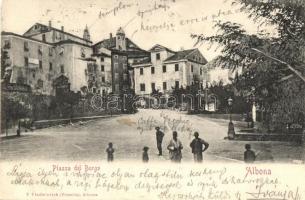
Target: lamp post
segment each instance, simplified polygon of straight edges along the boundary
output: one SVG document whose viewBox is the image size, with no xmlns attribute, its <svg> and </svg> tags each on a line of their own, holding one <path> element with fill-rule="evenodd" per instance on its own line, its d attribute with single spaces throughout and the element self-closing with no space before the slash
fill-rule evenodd
<svg viewBox="0 0 305 200">
<path fill-rule="evenodd" d="M 230 118 L 230 121 L 228 127 L 228 139 L 230 140 L 234 139 L 235 135 L 234 125 L 232 121 L 232 111 L 233 99 L 231 97 L 228 99 L 228 103 L 230 115 L 229 114 Z"/>
</svg>

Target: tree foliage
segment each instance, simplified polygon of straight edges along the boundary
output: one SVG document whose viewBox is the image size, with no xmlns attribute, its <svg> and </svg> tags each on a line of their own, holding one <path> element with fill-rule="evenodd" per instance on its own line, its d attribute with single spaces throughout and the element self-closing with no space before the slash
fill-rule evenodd
<svg viewBox="0 0 305 200">
<path fill-rule="evenodd" d="M 248 33 L 242 25 L 236 23 L 219 21 L 215 24 L 215 28 L 219 31 L 213 36 L 197 35 L 191 35 L 199 43 L 206 42 L 222 46 L 221 55 L 216 61 L 226 68 L 233 70 L 238 68 L 242 68 L 243 73 L 238 77 L 238 81 L 235 81 L 236 88 L 247 94 L 253 93 L 257 101 L 271 113 L 276 115 L 279 108 L 272 109 L 276 105 L 281 106 L 285 109 L 292 111 L 296 105 L 278 104 L 278 101 L 289 101 L 290 98 L 294 98 L 300 94 L 305 92 L 304 82 L 287 66 L 290 66 L 303 77 L 305 77 L 305 3 L 301 0 L 236 0 L 234 4 L 240 7 L 242 11 L 248 14 L 248 15 L 261 30 L 254 34 Z M 290 92 L 283 94 L 283 87 L 294 92 Z M 282 80 L 286 80 L 287 84 L 280 84 Z M 275 33 L 271 34 L 269 30 L 273 28 Z M 305 113 L 305 110 L 299 110 L 299 112 Z M 288 120 L 295 120 L 290 118 Z"/>
</svg>

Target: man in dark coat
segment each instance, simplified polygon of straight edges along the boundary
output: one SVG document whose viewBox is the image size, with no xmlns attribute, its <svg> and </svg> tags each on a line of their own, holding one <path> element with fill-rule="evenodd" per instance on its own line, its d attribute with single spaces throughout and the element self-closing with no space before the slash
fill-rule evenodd
<svg viewBox="0 0 305 200">
<path fill-rule="evenodd" d="M 164 135 L 164 134 L 161 130 L 160 132 L 160 128 L 158 127 L 154 128 L 156 129 L 156 134 L 157 148 L 159 152 L 159 156 L 162 156 L 162 143 Z"/>
<path fill-rule="evenodd" d="M 192 142 L 191 141 L 190 147 L 192 148 L 192 152 L 194 156 L 194 161 L 197 162 L 202 162 L 203 158 L 202 153 L 208 149 L 209 145 L 207 142 L 200 138 L 199 137 L 199 133 L 197 132 L 194 133 L 195 139 L 194 138 Z M 204 148 L 203 150 L 203 146 L 204 144 Z"/>
<path fill-rule="evenodd" d="M 149 160 L 148 152 L 149 148 L 150 147 L 145 146 L 143 149 L 142 160 L 144 163 L 147 163 Z"/>
</svg>

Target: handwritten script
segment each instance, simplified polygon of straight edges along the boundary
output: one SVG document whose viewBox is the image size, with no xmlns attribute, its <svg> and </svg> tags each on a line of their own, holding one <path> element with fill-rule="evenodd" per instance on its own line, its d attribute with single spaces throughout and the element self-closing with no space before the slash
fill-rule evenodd
<svg viewBox="0 0 305 200">
<path fill-rule="evenodd" d="M 121 196 L 125 199 L 139 199 L 146 197 L 149 199 L 174 200 L 182 199 L 186 200 L 213 199 L 235 199 L 239 200 L 244 199 L 272 199 L 301 200 L 304 196 L 304 185 L 295 180 L 291 187 L 283 177 L 278 177 L 272 174 L 272 169 L 259 166 L 252 167 L 241 165 L 233 166 L 209 165 L 205 164 L 201 165 L 191 165 L 192 167 L 184 165 L 156 165 L 152 167 L 145 164 L 140 164 L 121 167 L 122 165 L 117 164 L 97 163 L 68 163 L 29 165 L 21 163 L 16 164 L 7 164 L 5 170 L 1 171 L 1 175 L 0 184 L 6 186 L 7 195 L 11 195 L 10 190 L 21 191 L 18 194 L 28 198 L 39 198 L 54 197 L 58 198 L 77 197 L 82 198 L 87 197 L 108 198 Z"/>
</svg>

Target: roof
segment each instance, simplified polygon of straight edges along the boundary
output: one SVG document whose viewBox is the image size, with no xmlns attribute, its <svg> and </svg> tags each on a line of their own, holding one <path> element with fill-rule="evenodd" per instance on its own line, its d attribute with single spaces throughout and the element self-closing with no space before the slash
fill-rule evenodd
<svg viewBox="0 0 305 200">
<path fill-rule="evenodd" d="M 55 44 L 46 42 L 36 39 L 21 35 L 15 33 L 2 31 L 1 34 L 1 35 L 5 36 L 6 35 L 11 35 L 19 37 L 30 40 L 41 43 L 51 45 L 53 46 Z"/>
<path fill-rule="evenodd" d="M 91 61 L 95 62 L 96 60 L 96 59 L 89 57 L 85 58 L 80 59 L 86 61 Z"/>
<path fill-rule="evenodd" d="M 121 34 L 125 35 L 125 33 L 123 29 L 121 28 L 123 27 L 119 27 L 118 31 L 117 29 L 117 34 Z"/>
<path fill-rule="evenodd" d="M 25 36 L 21 35 L 15 33 L 2 31 L 1 34 L 1 35 L 5 36 L 6 35 L 11 35 L 26 39 L 41 43 L 53 46 L 64 44 L 77 44 L 83 46 L 92 48 L 90 47 L 92 46 L 88 45 L 75 41 L 68 39 L 70 40 L 65 40 L 55 43 L 51 43 L 45 42 L 40 40 Z"/>
<path fill-rule="evenodd" d="M 56 43 L 51 43 L 54 45 L 69 44 L 77 44 L 83 46 L 92 48 L 91 47 L 91 45 L 87 45 L 80 42 L 75 41 L 70 39 L 66 40 L 60 41 Z"/>
<path fill-rule="evenodd" d="M 169 57 L 165 60 L 164 61 L 164 62 L 168 62 L 177 61 L 185 59 L 190 60 L 190 61 L 202 64 L 206 64 L 207 62 L 207 60 L 201 55 L 200 51 L 196 48 L 197 49 L 192 49 L 179 51 L 175 52 L 175 54 Z M 196 51 L 197 51 L 198 51 L 202 57 L 203 59 L 203 61 L 194 60 L 193 58 L 189 57 L 190 54 Z"/>
<path fill-rule="evenodd" d="M 219 61 L 219 57 L 217 57 L 213 59 L 206 64 L 207 69 L 213 69 L 213 68 L 221 66 L 221 63 Z"/>
<path fill-rule="evenodd" d="M 189 54 L 195 50 L 196 49 L 191 49 L 189 50 L 185 50 L 176 52 L 175 54 L 167 58 L 165 61 L 174 61 L 183 59 L 187 59 L 186 58 Z"/>
<path fill-rule="evenodd" d="M 112 56 L 104 53 L 93 53 L 92 56 L 95 56 L 100 57 L 98 56 L 106 57 L 110 57 Z"/>
<path fill-rule="evenodd" d="M 132 64 L 135 65 L 151 65 L 151 63 L 152 65 L 151 60 L 149 56 L 148 58 L 146 58 L 139 60 L 134 60 L 136 61 Z"/>
<path fill-rule="evenodd" d="M 133 42 L 128 38 L 126 38 L 126 51 L 121 51 L 127 53 L 129 58 L 134 58 L 149 57 L 150 55 L 150 53 L 145 50 L 144 50 L 139 47 Z M 113 38 L 105 39 L 93 45 L 93 48 L 98 47 L 96 46 L 100 45 L 105 48 L 114 51 L 116 51 L 116 37 L 111 37 Z"/>
<path fill-rule="evenodd" d="M 45 29 L 45 30 L 35 34 L 31 35 L 31 36 L 43 33 L 48 32 L 52 30 L 53 30 L 69 35 L 85 41 L 88 42 L 92 43 L 92 41 L 90 41 L 78 36 L 64 31 L 53 27 L 51 26 L 52 27 L 39 23 L 35 23 L 35 25 L 39 25 L 44 27 Z M 29 28 L 24 34 L 25 34 L 31 30 L 33 26 Z"/>
<path fill-rule="evenodd" d="M 148 51 L 152 51 L 156 48 L 158 47 L 162 49 L 166 49 L 168 51 L 172 53 L 176 53 L 176 52 L 166 47 L 159 44 L 157 44 L 155 45 L 148 50 Z"/>
<path fill-rule="evenodd" d="M 116 37 L 111 37 L 113 38 L 105 39 L 93 45 L 94 47 L 98 45 L 100 45 L 105 48 L 110 49 L 112 49 L 116 47 Z M 127 49 L 136 49 L 144 51 L 146 51 L 140 48 L 133 42 L 128 38 L 126 38 L 126 43 Z"/>
</svg>

